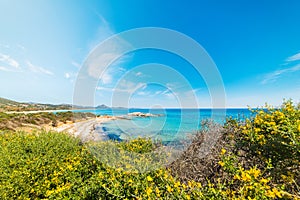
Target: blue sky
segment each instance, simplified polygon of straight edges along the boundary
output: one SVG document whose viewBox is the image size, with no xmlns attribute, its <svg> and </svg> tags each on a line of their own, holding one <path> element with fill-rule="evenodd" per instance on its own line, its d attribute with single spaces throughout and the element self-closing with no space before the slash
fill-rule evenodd
<svg viewBox="0 0 300 200">
<path fill-rule="evenodd" d="M 291 98 L 298 103 L 300 99 L 300 11 L 300 1 L 295 0 L 283 1 L 232 1 L 190 1 L 186 3 L 182 1 L 160 1 L 156 0 L 148 1 L 121 1 L 113 0 L 105 1 L 37 0 L 18 1 L 14 0 L 0 0 L 0 96 L 19 101 L 51 103 L 72 103 L 74 87 L 77 75 L 83 62 L 96 45 L 111 35 L 134 28 L 145 27 L 161 27 L 171 29 L 183 33 L 195 40 L 204 47 L 215 63 L 223 79 L 226 95 L 226 106 L 231 107 L 245 107 L 249 105 L 255 107 L 267 102 L 274 105 L 279 105 L 284 98 Z M 119 91 L 113 88 L 118 84 L 121 89 L 130 93 L 130 101 L 123 102 L 120 98 L 112 105 L 117 106 L 146 107 L 158 106 L 167 107 L 179 107 L 178 97 L 189 97 L 194 94 L 198 105 L 185 99 L 187 107 L 211 107 L 211 99 L 206 85 L 202 78 L 194 72 L 187 62 L 177 56 L 167 52 L 149 49 L 142 51 L 137 51 L 123 57 L 120 61 L 113 64 L 99 80 L 99 84 L 95 90 L 95 104 L 112 104 L 112 94 Z M 166 71 L 162 73 L 159 67 L 148 68 L 141 72 L 137 66 L 148 63 L 158 63 L 169 66 L 177 71 L 184 79 L 180 80 Z M 150 83 L 150 75 L 165 81 L 162 85 Z M 187 81 L 190 87 L 183 87 L 183 81 Z M 170 89 L 182 87 L 176 91 Z M 128 72 L 128 77 L 123 76 Z"/>
</svg>

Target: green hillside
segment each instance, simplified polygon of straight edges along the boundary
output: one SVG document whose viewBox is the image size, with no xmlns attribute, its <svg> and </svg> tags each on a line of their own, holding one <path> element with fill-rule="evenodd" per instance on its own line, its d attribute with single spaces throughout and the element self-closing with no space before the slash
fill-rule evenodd
<svg viewBox="0 0 300 200">
<path fill-rule="evenodd" d="M 13 111 L 25 111 L 44 110 L 65 110 L 72 109 L 72 106 L 70 105 L 55 105 L 49 104 L 31 103 L 22 103 L 0 97 L 0 112 Z"/>
<path fill-rule="evenodd" d="M 18 103 L 18 102 L 3 98 L 0 97 L 0 105 L 18 105 L 21 103 Z"/>
</svg>

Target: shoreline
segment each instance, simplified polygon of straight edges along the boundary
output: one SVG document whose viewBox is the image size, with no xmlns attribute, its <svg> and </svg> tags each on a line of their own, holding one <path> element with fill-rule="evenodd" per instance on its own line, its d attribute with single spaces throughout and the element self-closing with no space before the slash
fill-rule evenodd
<svg viewBox="0 0 300 200">
<path fill-rule="evenodd" d="M 95 127 L 100 125 L 105 122 L 117 119 L 117 117 L 109 116 L 101 116 L 99 117 L 93 118 L 79 121 L 72 123 L 70 123 L 64 124 L 58 127 L 46 127 L 50 129 L 48 130 L 53 130 L 59 132 L 65 132 L 76 137 L 78 137 L 83 141 L 93 141 L 106 140 L 107 136 L 104 134 L 99 134 Z"/>
</svg>

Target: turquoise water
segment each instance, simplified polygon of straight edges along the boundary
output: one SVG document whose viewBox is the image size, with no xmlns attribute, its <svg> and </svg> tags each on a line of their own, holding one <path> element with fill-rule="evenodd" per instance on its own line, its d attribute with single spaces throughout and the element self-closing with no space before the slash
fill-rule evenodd
<svg viewBox="0 0 300 200">
<path fill-rule="evenodd" d="M 196 133 L 200 126 L 202 120 L 211 119 L 218 123 L 224 123 L 227 116 L 237 119 L 243 119 L 250 116 L 251 112 L 247 109 L 171 109 L 105 109 L 103 110 L 77 110 L 73 112 L 90 112 L 99 115 L 119 116 L 125 119 L 112 120 L 99 125 L 96 129 L 101 135 L 106 134 L 108 139 L 123 140 L 139 137 L 148 137 L 166 142 L 171 142 L 187 138 L 188 136 Z M 136 117 L 128 116 L 128 114 L 134 112 L 149 113 L 160 116 L 150 117 Z"/>
</svg>

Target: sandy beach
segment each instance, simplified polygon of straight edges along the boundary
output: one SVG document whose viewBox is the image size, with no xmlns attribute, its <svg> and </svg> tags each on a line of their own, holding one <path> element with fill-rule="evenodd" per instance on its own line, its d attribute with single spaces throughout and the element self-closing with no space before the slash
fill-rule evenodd
<svg viewBox="0 0 300 200">
<path fill-rule="evenodd" d="M 96 129 L 97 126 L 101 125 L 101 123 L 116 119 L 116 117 L 108 116 L 102 116 L 94 118 L 93 118 L 76 122 L 74 123 L 68 123 L 51 129 L 56 131 L 59 132 L 66 132 L 76 137 L 78 137 L 83 141 L 93 141 L 106 140 L 107 136 L 105 134 L 101 134 L 101 131 L 97 130 Z"/>
</svg>

